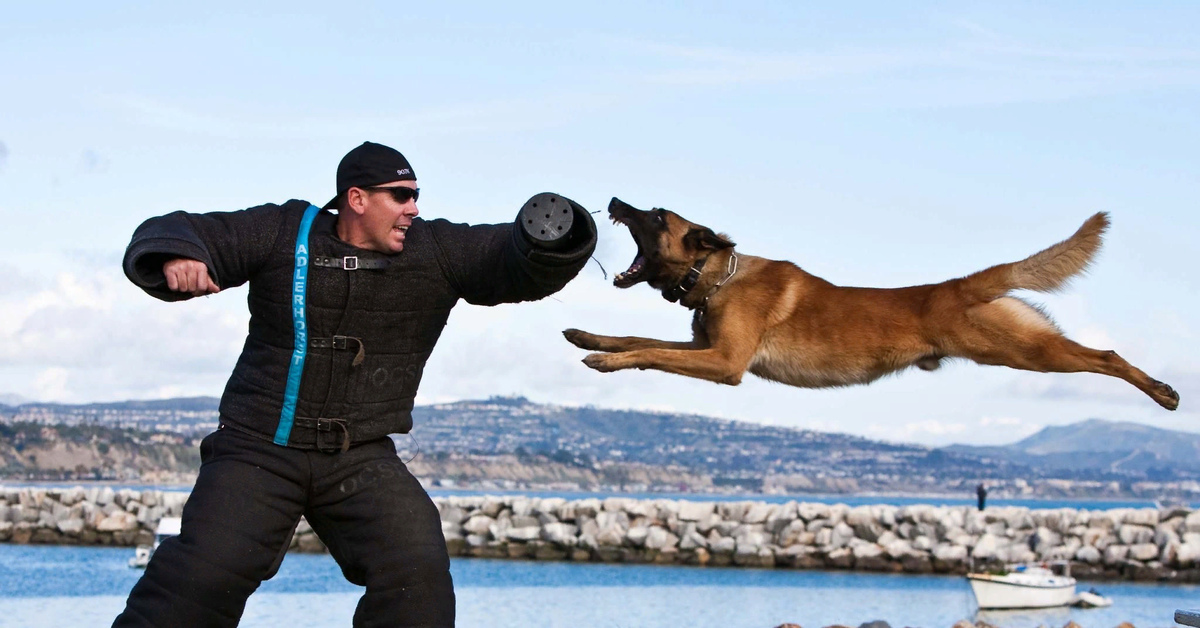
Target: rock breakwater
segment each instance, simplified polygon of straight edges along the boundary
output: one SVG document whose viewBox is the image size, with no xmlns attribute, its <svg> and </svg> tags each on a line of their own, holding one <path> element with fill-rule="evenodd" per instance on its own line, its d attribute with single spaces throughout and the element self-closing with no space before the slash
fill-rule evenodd
<svg viewBox="0 0 1200 628">
<path fill-rule="evenodd" d="M 179 516 L 189 494 L 181 492 L 124 489 L 118 490 L 105 486 L 88 488 L 46 489 L 0 487 L 0 541 L 14 543 L 109 545 L 127 546 L 151 543 L 159 518 L 166 516 Z"/>
<path fill-rule="evenodd" d="M 1071 561 L 1073 575 L 1081 579 L 1117 579 L 1200 582 L 1200 512 L 1183 509 L 1130 509 L 1090 510 L 1001 507 L 979 511 L 965 506 L 879 505 L 853 507 L 818 503 L 713 502 L 610 497 L 573 500 L 519 496 L 454 496 L 435 499 L 451 556 L 812 569 L 842 569 L 920 573 L 965 573 L 971 566 L 1055 560 Z M 67 489 L 0 488 L 0 542 L 129 545 L 150 542 L 159 517 L 180 515 L 186 492 L 79 487 Z M 292 550 L 320 552 L 326 548 L 303 520 L 292 541 Z"/>
</svg>

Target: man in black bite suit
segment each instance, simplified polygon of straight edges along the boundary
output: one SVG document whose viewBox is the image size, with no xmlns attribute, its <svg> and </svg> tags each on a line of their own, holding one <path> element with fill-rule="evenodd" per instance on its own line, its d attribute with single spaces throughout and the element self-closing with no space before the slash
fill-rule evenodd
<svg viewBox="0 0 1200 628">
<path fill-rule="evenodd" d="M 245 345 L 220 402 L 220 426 L 201 443 L 202 466 L 184 511 L 181 534 L 160 545 L 113 626 L 235 626 L 250 594 L 277 570 L 298 520 L 304 515 L 351 582 L 367 587 L 354 614 L 354 626 L 453 626 L 454 598 L 447 553 L 436 506 L 397 456 L 390 436 L 412 428 L 411 410 L 425 364 L 457 300 L 484 305 L 540 299 L 559 290 L 581 270 L 595 248 L 596 228 L 589 214 L 573 201 L 550 193 L 532 197 L 514 223 L 476 226 L 418 218 L 416 177 L 409 162 L 396 150 L 369 142 L 350 151 L 337 166 L 337 196 L 321 209 L 299 199 L 227 213 L 192 214 L 177 212 L 145 221 L 135 232 L 123 262 L 128 278 L 154 297 L 169 301 L 183 300 L 249 282 L 250 325 Z"/>
</svg>

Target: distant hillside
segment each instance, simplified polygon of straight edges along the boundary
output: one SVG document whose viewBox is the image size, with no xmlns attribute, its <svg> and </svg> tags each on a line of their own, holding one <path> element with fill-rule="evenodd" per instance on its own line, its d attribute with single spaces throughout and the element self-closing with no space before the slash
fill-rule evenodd
<svg viewBox="0 0 1200 628">
<path fill-rule="evenodd" d="M 790 492 L 972 492 L 979 481 L 1023 495 L 1036 491 L 1048 495 L 1115 495 L 1159 491 L 1138 483 L 1175 483 L 1177 490 L 1191 490 L 1178 483 L 1200 481 L 1200 435 L 1099 420 L 1046 429 L 1019 442 L 1001 447 L 954 446 L 936 449 L 918 445 L 881 442 L 849 435 L 779 427 L 686 414 L 536 404 L 524 398 L 494 398 L 415 407 L 413 433 L 395 437 L 399 449 L 430 477 L 472 482 L 495 478 L 522 481 L 613 484 L 619 478 L 650 478 L 666 484 Z M 24 434 L 26 451 L 0 449 L 0 467 L 11 477 L 26 473 L 48 474 L 57 440 L 73 442 L 79 460 L 64 468 L 64 473 L 119 475 L 131 469 L 150 469 L 162 459 L 165 471 L 177 472 L 195 460 L 175 449 L 167 456 L 152 449 L 193 443 L 217 426 L 217 398 L 193 398 L 78 405 L 31 403 L 0 407 L 0 423 Z M 110 461 L 99 444 L 114 446 L 125 458 Z M 99 453 L 91 458 L 81 448 Z"/>
<path fill-rule="evenodd" d="M 1134 423 L 1091 419 L 1069 425 L 1048 427 L 1020 441 L 1006 446 L 982 447 L 955 445 L 944 449 L 958 454 L 1005 461 L 1034 468 L 1044 473 L 1059 471 L 1075 474 L 1082 472 L 1102 472 L 1116 474 L 1143 475 L 1150 479 L 1170 479 L 1178 477 L 1194 477 L 1200 473 L 1200 434 L 1162 429 Z"/>
<path fill-rule="evenodd" d="M 983 477 L 1029 476 L 1028 470 L 1004 461 L 981 463 L 978 458 L 912 445 L 885 443 L 854 436 L 770 426 L 693 415 L 537 404 L 523 398 L 495 398 L 414 408 L 414 433 L 396 438 L 400 448 L 427 457 L 447 460 L 474 457 L 516 456 L 522 460 L 542 459 L 575 468 L 596 470 L 614 464 L 670 469 L 711 477 L 712 484 L 797 491 L 920 490 L 934 484 Z M 76 405 L 33 403 L 12 407 L 0 406 L 0 424 L 21 425 L 108 427 L 177 434 L 193 439 L 210 431 L 217 425 L 217 401 L 214 397 Z"/>
<path fill-rule="evenodd" d="M 0 422 L 9 423 L 25 422 L 46 425 L 87 425 L 128 428 L 153 432 L 157 431 L 190 434 L 208 433 L 217 427 L 219 399 L 212 397 L 190 397 L 155 400 L 135 400 L 86 404 L 24 403 L 16 405 L 0 404 Z"/>
<path fill-rule="evenodd" d="M 617 461 L 686 468 L 713 474 L 716 484 L 725 481 L 743 484 L 770 476 L 794 490 L 837 490 L 836 479 L 852 480 L 857 488 L 904 484 L 914 487 L 933 481 L 1028 473 L 1006 461 L 983 463 L 976 457 L 935 450 L 923 446 L 886 443 L 849 435 L 778 427 L 692 415 L 535 404 L 523 398 L 494 398 L 415 408 L 413 437 L 424 451 L 461 454 L 536 453 L 581 464 Z"/>
<path fill-rule="evenodd" d="M 198 439 L 172 433 L 146 432 L 132 429 L 87 425 L 69 425 L 50 426 L 31 423 L 0 423 L 0 478 L 28 480 L 120 480 L 150 482 L 173 482 L 191 477 L 199 466 Z"/>
</svg>

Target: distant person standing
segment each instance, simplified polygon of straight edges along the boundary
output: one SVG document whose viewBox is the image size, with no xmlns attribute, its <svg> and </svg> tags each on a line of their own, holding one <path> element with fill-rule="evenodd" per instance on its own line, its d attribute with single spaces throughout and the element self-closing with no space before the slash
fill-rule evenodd
<svg viewBox="0 0 1200 628">
<path fill-rule="evenodd" d="M 987 494 L 987 489 L 983 483 L 980 483 L 977 487 L 976 491 L 977 495 L 977 500 L 978 510 L 982 511 L 985 509 L 985 505 Z"/>
</svg>

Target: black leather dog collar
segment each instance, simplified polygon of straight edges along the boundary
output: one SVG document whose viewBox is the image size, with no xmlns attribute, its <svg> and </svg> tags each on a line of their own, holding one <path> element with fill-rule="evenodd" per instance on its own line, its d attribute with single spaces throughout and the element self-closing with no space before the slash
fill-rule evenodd
<svg viewBox="0 0 1200 628">
<path fill-rule="evenodd" d="M 692 266 L 679 285 L 663 291 L 664 298 L 673 303 L 678 301 L 695 287 L 701 275 L 703 268 L 709 257 L 705 257 L 697 262 Z"/>
</svg>

